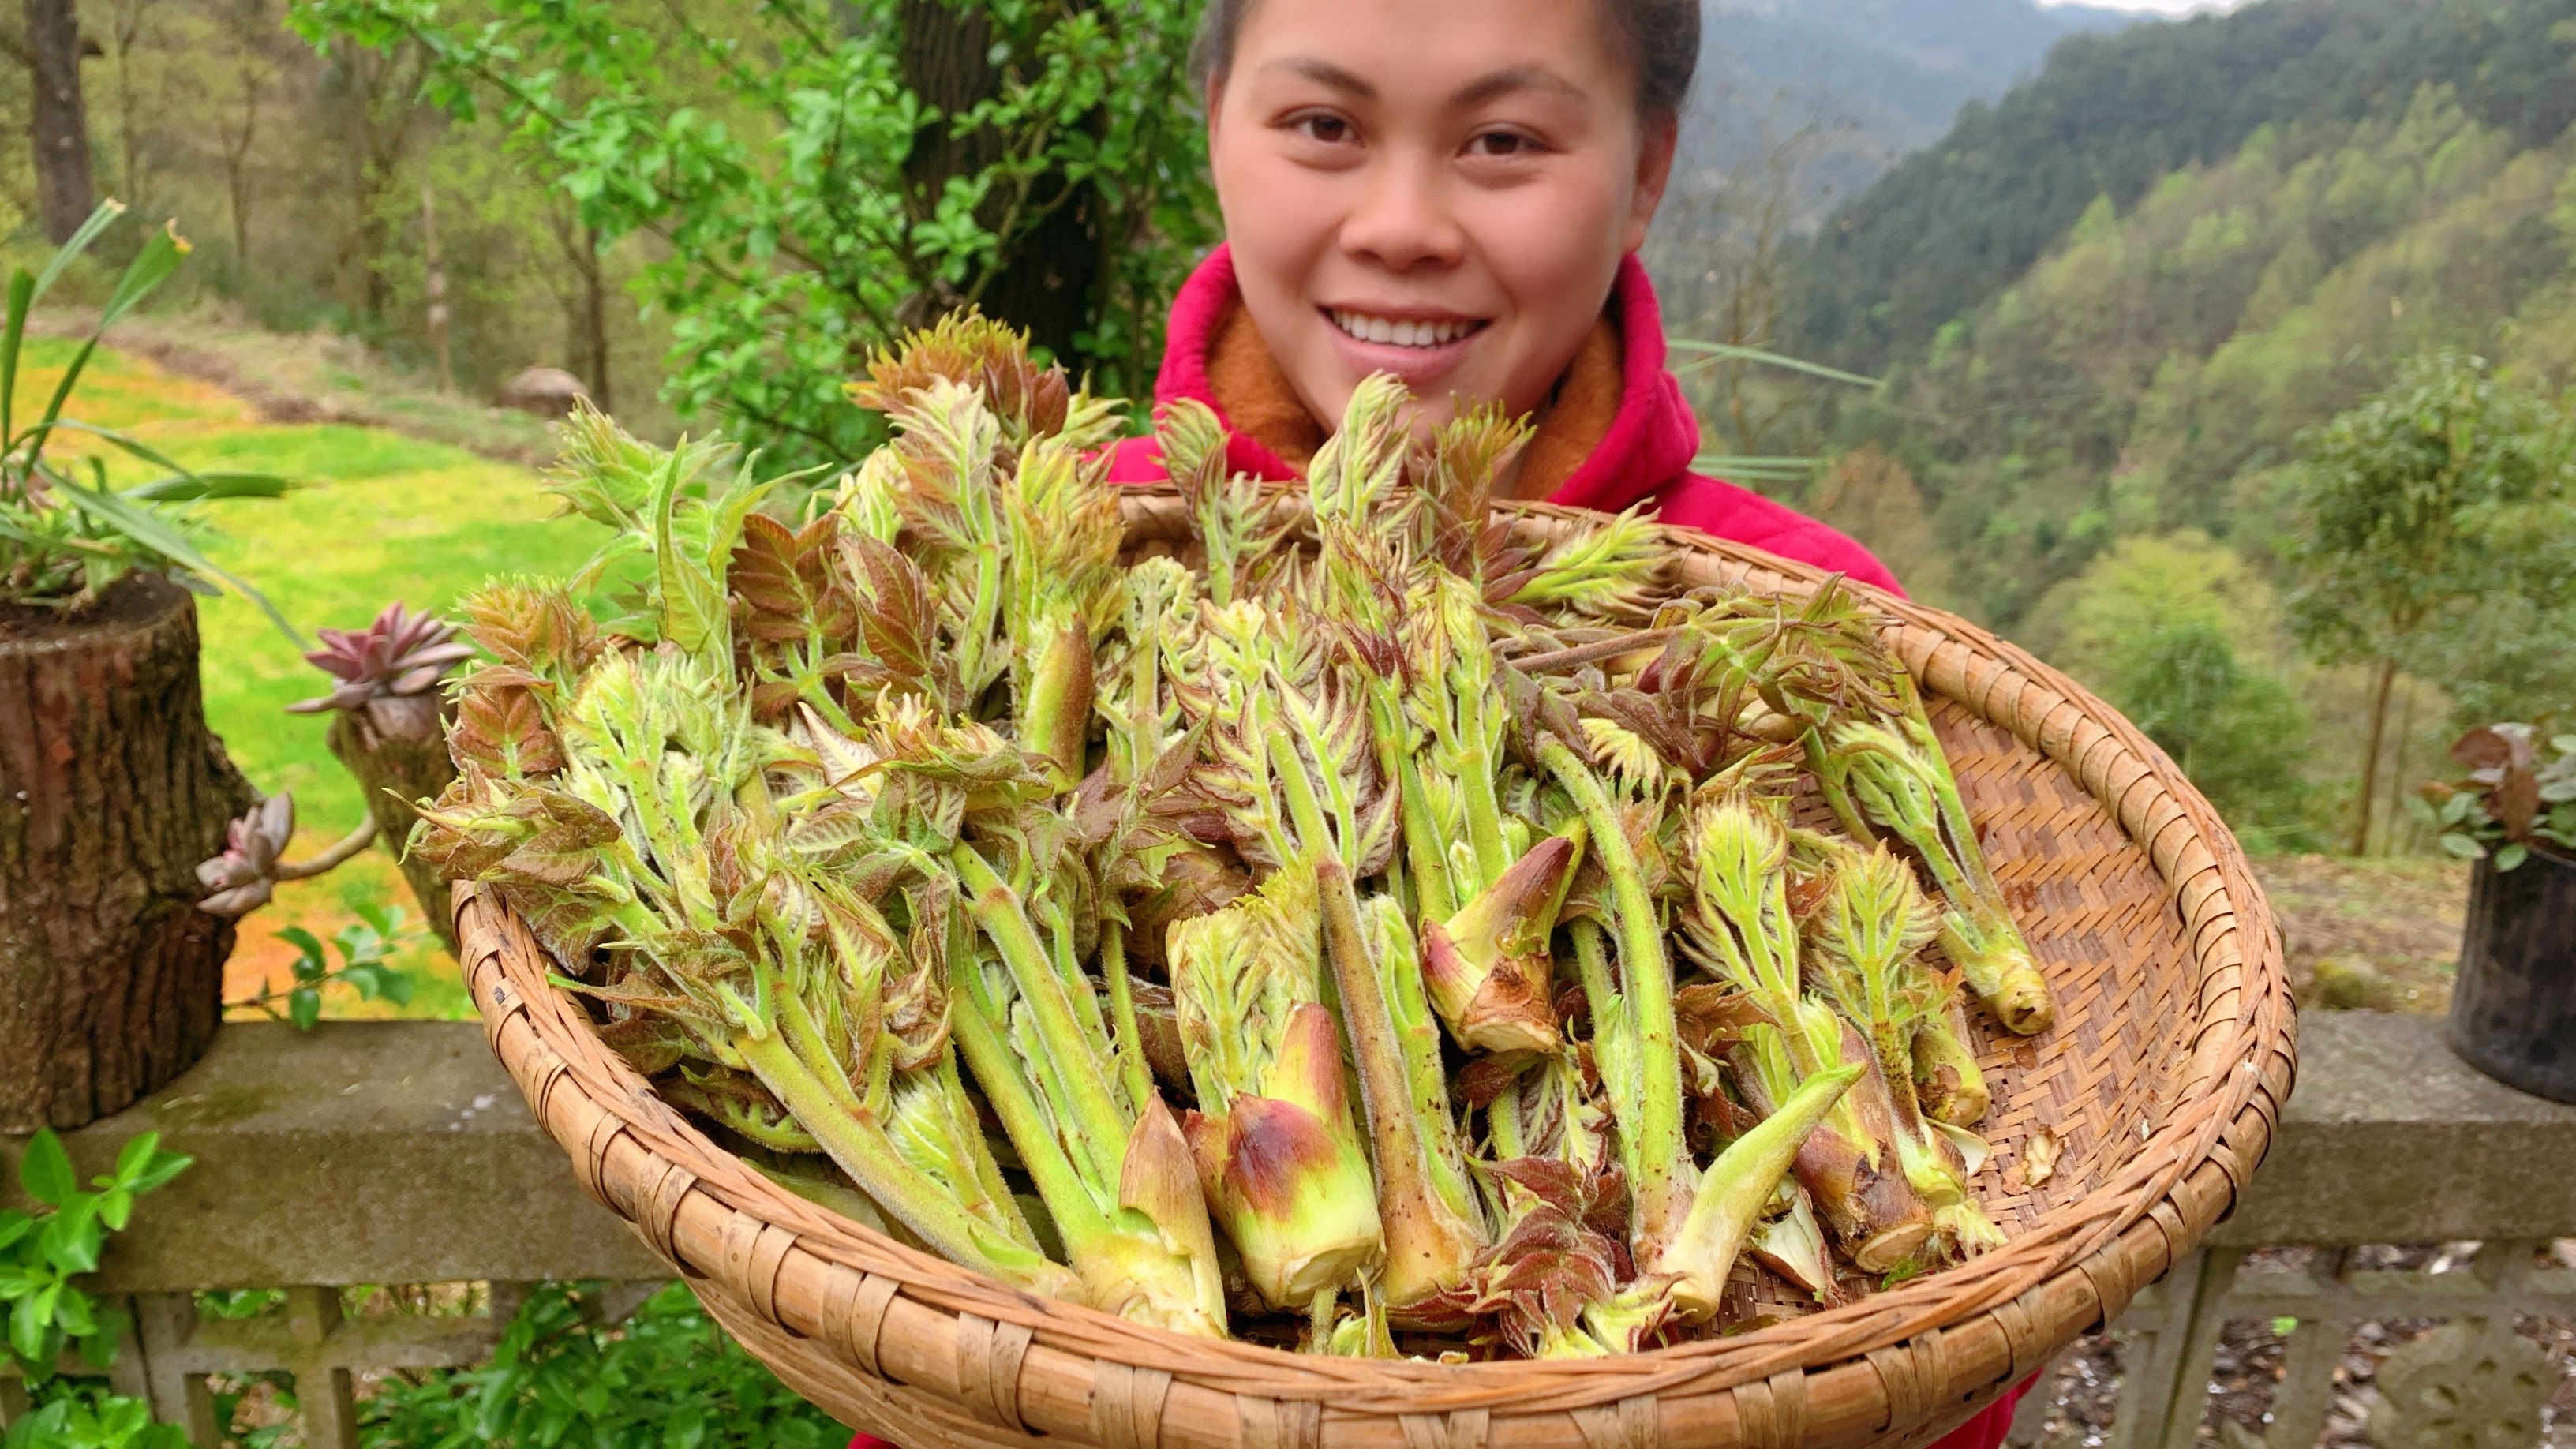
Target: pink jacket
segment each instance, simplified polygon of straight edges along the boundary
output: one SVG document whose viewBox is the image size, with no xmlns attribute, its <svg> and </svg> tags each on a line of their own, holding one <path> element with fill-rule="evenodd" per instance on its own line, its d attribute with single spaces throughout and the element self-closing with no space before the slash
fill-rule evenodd
<svg viewBox="0 0 2576 1449">
<path fill-rule="evenodd" d="M 1737 486 L 1689 471 L 1699 444 L 1699 424 L 1666 364 L 1667 351 L 1657 300 L 1643 268 L 1633 256 L 1623 261 L 1613 292 L 1624 348 L 1622 397 L 1613 423 L 1597 449 L 1547 501 L 1614 512 L 1648 500 L 1658 518 L 1894 590 L 1899 586 L 1885 567 L 1861 545 L 1831 527 Z M 1225 416 L 1209 382 L 1208 357 L 1218 325 L 1239 295 L 1229 251 L 1221 245 L 1192 274 L 1173 301 L 1156 393 L 1158 403 L 1194 398 Z M 1229 435 L 1229 463 L 1237 471 L 1276 481 L 1293 480 L 1298 472 L 1257 440 L 1238 431 Z M 1164 476 L 1154 441 L 1145 436 L 1120 443 L 1112 459 L 1111 477 L 1118 482 L 1160 482 Z"/>
</svg>

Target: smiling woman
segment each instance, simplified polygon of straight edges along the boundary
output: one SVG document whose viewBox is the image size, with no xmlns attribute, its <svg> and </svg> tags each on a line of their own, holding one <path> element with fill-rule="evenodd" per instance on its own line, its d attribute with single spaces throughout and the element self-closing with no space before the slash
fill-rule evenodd
<svg viewBox="0 0 2576 1449">
<path fill-rule="evenodd" d="M 1893 588 L 1887 571 L 1848 538 L 1743 489 L 1689 472 L 1699 428 L 1669 371 L 1654 291 L 1634 257 L 1662 197 L 1699 43 L 1698 0 L 1215 0 L 1198 51 L 1212 170 L 1228 238 L 1176 297 L 1156 399 L 1206 404 L 1228 428 L 1227 466 L 1274 481 L 1298 478 L 1365 377 L 1392 373 L 1417 396 L 1416 427 L 1427 431 L 1469 407 L 1492 405 L 1532 423 L 1527 443 L 1502 484 L 1514 496 L 1614 511 L 1632 508 Z M 1113 476 L 1143 482 L 1163 476 L 1151 438 L 1121 445 Z"/>
<path fill-rule="evenodd" d="M 1622 258 L 1639 246 L 1664 189 L 1675 149 L 1675 94 L 1647 97 L 1641 59 L 1677 37 L 1650 35 L 1673 4 L 1613 4 L 1603 12 L 1554 0 L 1461 0 L 1388 6 L 1373 0 L 1316 0 L 1235 7 L 1232 44 L 1208 59 L 1210 156 L 1246 310 L 1308 412 L 1336 418 L 1361 378 L 1378 371 L 1396 373 L 1424 400 L 1424 425 L 1440 422 L 1463 401 L 1498 400 L 1514 413 L 1536 412 L 1597 322 Z"/>
</svg>

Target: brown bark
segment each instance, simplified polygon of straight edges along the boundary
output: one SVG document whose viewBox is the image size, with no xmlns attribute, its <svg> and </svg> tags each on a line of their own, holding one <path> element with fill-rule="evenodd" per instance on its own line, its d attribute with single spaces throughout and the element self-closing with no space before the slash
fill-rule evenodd
<svg viewBox="0 0 2576 1449">
<path fill-rule="evenodd" d="M 361 47 L 334 47 L 331 77 L 332 123 L 346 141 L 341 156 L 350 221 L 341 245 L 341 264 L 349 307 L 369 321 L 382 321 L 391 290 L 382 268 L 390 248 L 390 222 L 382 198 L 406 158 L 413 128 L 423 110 L 413 99 L 418 83 L 420 51 L 408 46 L 387 57 Z"/>
<path fill-rule="evenodd" d="M 276 20 L 266 15 L 262 0 L 248 0 L 228 10 L 229 36 L 236 55 L 235 76 L 239 86 L 238 126 L 232 124 L 232 111 L 223 112 L 217 125 L 224 165 L 236 270 L 248 268 L 250 220 L 254 199 L 252 153 L 257 140 L 263 102 L 272 74 L 261 41 L 276 30 Z"/>
<path fill-rule="evenodd" d="M 2397 659 L 2390 657 L 2380 661 L 2374 688 L 2358 795 L 2357 818 L 2349 852 L 2356 857 L 2366 854 L 2373 817 L 2380 759 L 2385 737 L 2388 706 L 2397 667 Z"/>
<path fill-rule="evenodd" d="M 1038 177 L 1025 196 L 1011 195 L 1009 184 L 997 185 L 977 218 L 987 227 L 1006 231 L 996 269 L 973 298 L 984 312 L 1030 331 L 1032 341 L 1062 357 L 1074 356 L 1074 339 L 1086 323 L 1100 255 L 1097 214 L 1087 185 L 1069 194 L 1060 175 Z M 987 129 L 953 136 L 949 118 L 1001 93 L 1004 74 L 991 60 L 994 37 L 988 15 L 941 0 L 905 0 L 900 9 L 903 38 L 900 60 L 903 83 L 942 116 L 915 137 L 905 176 L 920 207 L 934 205 L 947 178 L 973 175 L 1004 158 L 1002 137 Z M 913 299 L 906 322 L 925 323 L 967 299 L 938 288 Z"/>
<path fill-rule="evenodd" d="M 131 576 L 110 588 L 86 618 L 73 624 L 0 618 L 0 1132 L 73 1127 L 124 1107 L 192 1064 L 210 1042 L 219 1020 L 222 967 L 234 943 L 234 923 L 196 910 L 196 864 L 222 850 L 227 822 L 257 798 L 206 727 L 200 696 L 196 613 L 189 595 L 158 576 Z"/>
<path fill-rule="evenodd" d="M 581 321 L 585 375 L 595 405 L 603 412 L 613 413 L 608 328 L 607 287 L 597 233 L 588 226 L 578 227 L 577 268 L 582 286 Z"/>
<path fill-rule="evenodd" d="M 30 135 L 41 217 L 48 238 L 57 244 L 67 241 L 96 207 L 95 188 L 80 71 L 83 48 L 74 0 L 23 0 L 24 37 L 31 69 Z"/>
<path fill-rule="evenodd" d="M 328 747 L 359 782 L 380 843 L 393 852 L 423 914 L 452 956 L 457 950 L 449 882 L 428 860 L 409 857 L 406 847 L 417 817 L 413 802 L 438 796 L 457 775 L 434 711 L 426 738 L 406 720 L 379 721 L 364 709 L 335 713 L 328 735 Z"/>
</svg>

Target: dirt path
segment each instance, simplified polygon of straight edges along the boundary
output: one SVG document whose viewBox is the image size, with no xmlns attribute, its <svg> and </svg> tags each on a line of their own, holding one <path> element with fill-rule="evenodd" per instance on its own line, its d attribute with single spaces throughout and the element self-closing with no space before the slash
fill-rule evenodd
<svg viewBox="0 0 2576 1449">
<path fill-rule="evenodd" d="M 149 360 L 173 373 L 217 387 L 249 403 L 266 423 L 343 423 L 384 429 L 456 447 L 499 461 L 535 466 L 551 461 L 557 450 L 552 424 L 544 419 L 423 388 L 352 339 L 322 332 L 281 335 L 219 316 L 183 313 L 124 318 L 112 331 L 105 345 Z M 33 336 L 86 337 L 96 317 L 69 309 L 36 313 L 27 328 Z"/>
<path fill-rule="evenodd" d="M 2283 930 L 2294 987 L 2301 1007 L 2337 1009 L 2365 1008 L 2431 1014 L 2447 1013 L 2464 921 L 2470 867 L 2449 859 L 2352 859 L 2319 855 L 2260 857 L 2253 863 Z"/>
</svg>

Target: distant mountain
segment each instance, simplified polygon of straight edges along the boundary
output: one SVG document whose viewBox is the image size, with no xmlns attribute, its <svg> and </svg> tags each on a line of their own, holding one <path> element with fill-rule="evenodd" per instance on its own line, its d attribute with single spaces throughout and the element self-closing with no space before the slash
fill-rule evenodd
<svg viewBox="0 0 2576 1449">
<path fill-rule="evenodd" d="M 1701 173 L 1724 172 L 1762 154 L 1766 133 L 1775 140 L 1811 123 L 1821 123 L 1830 134 L 1800 168 L 1801 208 L 1815 214 L 1854 195 L 1905 154 L 1940 137 L 1970 100 L 1992 100 L 2039 67 L 2051 46 L 2067 35 L 2123 29 L 2138 21 L 2135 14 L 2080 6 L 2043 9 L 2029 0 L 1721 0 L 1706 6 L 1698 88 L 1686 123 L 1685 168 Z"/>
<path fill-rule="evenodd" d="M 2261 0 L 2231 13 L 2068 38 L 2050 53 L 2046 67 L 1991 106 L 1972 100 L 1941 140 L 1911 154 L 1838 210 L 1787 263 L 1785 348 L 1869 371 L 1920 353 L 1946 323 L 1965 318 L 2021 275 L 2101 196 L 2124 211 L 2171 171 L 2228 157 L 2261 126 L 2332 127 L 2403 116 L 2424 83 L 2450 85 L 2465 115 L 2529 147 L 2554 141 L 2576 118 L 2576 73 L 2569 64 L 2576 0 Z M 1900 17 L 1929 6 L 1902 0 L 1830 0 L 1836 9 L 1887 12 L 1876 23 L 1884 40 L 1914 33 Z"/>
</svg>

